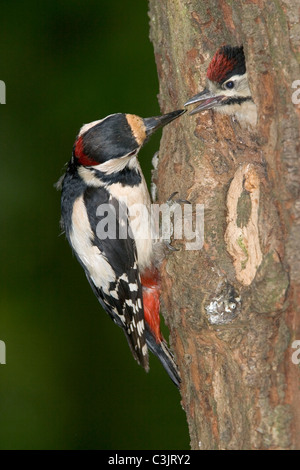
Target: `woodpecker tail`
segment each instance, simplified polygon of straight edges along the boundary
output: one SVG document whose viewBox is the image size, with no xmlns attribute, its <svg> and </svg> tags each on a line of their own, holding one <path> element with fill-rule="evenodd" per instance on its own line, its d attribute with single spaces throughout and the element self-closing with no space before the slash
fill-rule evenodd
<svg viewBox="0 0 300 470">
<path fill-rule="evenodd" d="M 179 388 L 181 381 L 177 366 L 174 360 L 173 356 L 168 347 L 166 342 L 163 337 L 160 330 L 160 317 L 159 313 L 160 309 L 160 289 L 159 274 L 156 269 L 147 269 L 141 277 L 141 281 L 143 289 L 143 301 L 145 321 L 146 343 L 151 352 L 158 357 L 166 371 L 175 385 Z"/>
<path fill-rule="evenodd" d="M 177 366 L 174 360 L 173 356 L 168 347 L 164 339 L 159 342 L 157 342 L 155 338 L 149 329 L 148 325 L 146 323 L 146 339 L 147 345 L 151 352 L 158 357 L 169 376 L 175 385 L 179 388 L 181 380 Z"/>
</svg>

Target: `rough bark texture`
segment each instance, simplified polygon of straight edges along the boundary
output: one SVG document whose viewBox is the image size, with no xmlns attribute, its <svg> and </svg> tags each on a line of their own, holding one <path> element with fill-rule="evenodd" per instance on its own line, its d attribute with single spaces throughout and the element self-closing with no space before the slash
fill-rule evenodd
<svg viewBox="0 0 300 470">
<path fill-rule="evenodd" d="M 237 121 L 211 111 L 193 116 L 185 115 L 163 131 L 157 179 L 159 201 L 163 203 L 174 190 L 192 203 L 202 203 L 205 207 L 205 241 L 200 251 L 185 251 L 183 242 L 174 242 L 175 246 L 183 249 L 169 255 L 162 269 L 163 285 L 163 313 L 170 330 L 171 342 L 182 376 L 182 403 L 187 415 L 192 449 L 300 449 L 299 366 L 292 362 L 292 342 L 300 338 L 300 234 L 299 107 L 292 103 L 292 82 L 300 78 L 300 37 L 299 4 L 297 0 L 270 2 L 266 0 L 230 1 L 202 0 L 149 0 L 150 33 L 154 48 L 160 84 L 159 100 L 162 112 L 182 107 L 185 101 L 204 87 L 206 69 L 216 50 L 223 44 L 244 46 L 251 89 L 259 117 L 257 128 L 252 131 L 242 129 Z"/>
</svg>

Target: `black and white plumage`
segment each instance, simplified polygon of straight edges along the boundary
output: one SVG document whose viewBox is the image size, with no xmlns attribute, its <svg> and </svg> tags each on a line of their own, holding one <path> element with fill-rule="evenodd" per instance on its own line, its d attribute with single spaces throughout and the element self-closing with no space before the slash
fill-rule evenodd
<svg viewBox="0 0 300 470">
<path fill-rule="evenodd" d="M 207 72 L 207 85 L 205 89 L 188 100 L 184 105 L 199 104 L 196 108 L 190 112 L 191 115 L 212 108 L 221 113 L 229 115 L 234 115 L 241 124 L 245 126 L 250 125 L 252 128 L 257 123 L 257 113 L 256 106 L 252 98 L 247 75 L 245 59 L 243 47 L 234 47 L 226 45 L 220 48 L 216 53 L 210 63 Z"/>
<path fill-rule="evenodd" d="M 115 323 L 123 329 L 134 358 L 147 370 L 149 369 L 148 348 L 157 355 L 176 385 L 180 382 L 176 365 L 159 328 L 159 287 L 156 252 L 152 237 L 151 217 L 137 221 L 132 208 L 141 203 L 150 216 L 150 198 L 146 183 L 137 158 L 138 151 L 152 133 L 181 115 L 185 111 L 179 110 L 157 117 L 143 119 L 134 115 L 118 113 L 83 126 L 76 139 L 71 160 L 61 183 L 62 193 L 61 200 L 62 224 L 68 240 L 99 302 Z M 107 237 L 105 228 L 112 230 Z M 106 227 L 106 221 L 110 221 L 110 227 Z"/>
</svg>

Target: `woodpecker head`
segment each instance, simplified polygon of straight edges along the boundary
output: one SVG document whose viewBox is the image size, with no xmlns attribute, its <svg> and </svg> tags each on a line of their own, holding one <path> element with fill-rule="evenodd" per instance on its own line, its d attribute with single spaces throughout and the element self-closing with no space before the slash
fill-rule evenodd
<svg viewBox="0 0 300 470">
<path fill-rule="evenodd" d="M 118 167 L 124 168 L 131 158 L 135 156 L 146 141 L 155 131 L 169 123 L 185 112 L 185 110 L 177 110 L 160 116 L 147 118 L 144 119 L 135 115 L 118 113 L 110 115 L 103 119 L 86 124 L 81 128 L 74 145 L 73 151 L 72 164 L 78 166 L 91 167 L 101 165 L 103 169 L 107 168 L 116 167 L 113 171 L 117 171 Z"/>
<path fill-rule="evenodd" d="M 217 51 L 209 65 L 207 72 L 207 85 L 205 89 L 186 102 L 185 107 L 198 102 L 198 106 L 189 113 L 192 115 L 204 110 L 213 108 L 222 113 L 230 115 L 235 115 L 239 120 L 247 122 L 253 125 L 256 123 L 256 108 L 251 96 L 247 75 L 243 47 L 239 47 L 223 46 Z"/>
</svg>

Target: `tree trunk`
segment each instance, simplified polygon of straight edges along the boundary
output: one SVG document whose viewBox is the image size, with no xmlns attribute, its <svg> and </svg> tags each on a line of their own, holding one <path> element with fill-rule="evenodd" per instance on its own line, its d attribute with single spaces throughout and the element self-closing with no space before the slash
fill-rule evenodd
<svg viewBox="0 0 300 470">
<path fill-rule="evenodd" d="M 174 190 L 193 204 L 204 204 L 204 245 L 199 251 L 187 251 L 183 242 L 173 242 L 180 251 L 170 253 L 162 268 L 163 295 L 163 313 L 170 331 L 170 339 L 182 377 L 182 403 L 187 415 L 192 449 L 300 449 L 299 368 L 294 340 L 300 340 L 300 236 L 299 107 L 292 100 L 294 80 L 300 79 L 300 36 L 299 5 L 297 0 L 270 2 L 266 0 L 233 1 L 227 0 L 149 0 L 151 37 L 153 43 L 160 84 L 159 100 L 162 112 L 181 108 L 184 102 L 204 87 L 207 66 L 220 45 L 243 45 L 252 94 L 258 109 L 258 123 L 255 130 L 244 129 L 232 118 L 210 111 L 192 116 L 186 114 L 164 130 L 161 142 L 159 164 L 156 178 L 159 202 L 164 202 Z"/>
</svg>

